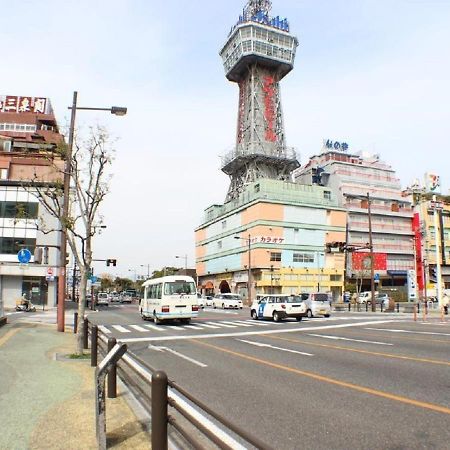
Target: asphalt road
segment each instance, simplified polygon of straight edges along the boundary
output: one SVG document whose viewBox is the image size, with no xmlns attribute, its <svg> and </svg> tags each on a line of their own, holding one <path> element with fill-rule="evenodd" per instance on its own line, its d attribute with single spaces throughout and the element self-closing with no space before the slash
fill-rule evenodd
<svg viewBox="0 0 450 450">
<path fill-rule="evenodd" d="M 169 377 L 218 412 L 277 449 L 450 449 L 450 322 L 442 323 L 437 317 L 425 323 L 413 322 L 410 315 L 377 313 L 334 313 L 330 319 L 318 318 L 278 323 L 250 320 L 248 308 L 238 311 L 205 310 L 188 325 L 165 324 L 157 326 L 140 318 L 136 305 L 115 305 L 88 316 L 91 322 L 101 325 L 104 333 L 127 343 L 130 349 L 154 367 L 166 371 Z"/>
</svg>

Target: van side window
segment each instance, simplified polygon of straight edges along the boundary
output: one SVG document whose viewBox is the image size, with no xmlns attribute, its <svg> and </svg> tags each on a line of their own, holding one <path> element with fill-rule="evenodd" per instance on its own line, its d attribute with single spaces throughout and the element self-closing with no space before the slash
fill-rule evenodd
<svg viewBox="0 0 450 450">
<path fill-rule="evenodd" d="M 155 284 L 156 290 L 156 297 L 157 299 L 161 299 L 162 295 L 162 285 L 161 283 L 156 285 Z"/>
</svg>

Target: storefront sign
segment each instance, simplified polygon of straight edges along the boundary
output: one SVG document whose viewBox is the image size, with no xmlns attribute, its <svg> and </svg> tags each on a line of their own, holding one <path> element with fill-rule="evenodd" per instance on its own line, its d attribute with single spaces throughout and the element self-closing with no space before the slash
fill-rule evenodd
<svg viewBox="0 0 450 450">
<path fill-rule="evenodd" d="M 51 109 L 49 100 L 47 98 L 39 97 L 27 97 L 4 95 L 0 95 L 0 112 L 26 113 L 27 112 L 47 114 L 51 114 Z"/>
<path fill-rule="evenodd" d="M 250 240 L 251 244 L 263 243 L 268 244 L 266 243 L 275 244 L 281 244 L 284 242 L 284 238 L 268 236 L 259 236 L 255 237 L 252 237 Z"/>
<path fill-rule="evenodd" d="M 430 173 L 426 173 L 425 176 L 425 185 L 428 192 L 435 193 L 440 193 L 441 191 L 440 176 L 436 174 Z"/>
<path fill-rule="evenodd" d="M 352 270 L 361 270 L 363 271 L 371 269 L 371 261 L 369 252 L 352 252 Z M 387 253 L 374 253 L 374 270 L 387 270 Z"/>
</svg>

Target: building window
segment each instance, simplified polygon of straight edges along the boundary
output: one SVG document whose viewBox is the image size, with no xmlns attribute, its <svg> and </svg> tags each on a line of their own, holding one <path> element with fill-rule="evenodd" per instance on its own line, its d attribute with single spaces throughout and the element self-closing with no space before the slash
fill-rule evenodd
<svg viewBox="0 0 450 450">
<path fill-rule="evenodd" d="M 339 282 L 341 281 L 341 275 L 330 275 L 330 281 Z"/>
<path fill-rule="evenodd" d="M 30 202 L 29 203 L 21 202 L 15 202 L 5 201 L 0 203 L 0 218 L 30 219 L 34 219 L 38 217 L 38 203 L 34 203 Z"/>
<path fill-rule="evenodd" d="M 270 255 L 270 261 L 281 261 L 281 252 L 271 252 Z"/>
<path fill-rule="evenodd" d="M 293 262 L 302 263 L 313 263 L 314 261 L 314 255 L 311 253 L 294 253 L 293 256 Z"/>
<path fill-rule="evenodd" d="M 226 229 L 227 223 L 226 219 L 225 221 L 224 219 L 222 222 L 222 229 Z"/>
<path fill-rule="evenodd" d="M 219 250 L 222 249 L 222 241 L 218 241 L 217 244 L 217 246 Z"/>
<path fill-rule="evenodd" d="M 331 200 L 331 191 L 324 191 L 323 193 L 324 199 Z"/>
<path fill-rule="evenodd" d="M 0 237 L 0 254 L 16 254 L 23 248 L 29 248 L 34 249 L 36 243 L 36 239 L 27 238 L 9 237 Z"/>
</svg>

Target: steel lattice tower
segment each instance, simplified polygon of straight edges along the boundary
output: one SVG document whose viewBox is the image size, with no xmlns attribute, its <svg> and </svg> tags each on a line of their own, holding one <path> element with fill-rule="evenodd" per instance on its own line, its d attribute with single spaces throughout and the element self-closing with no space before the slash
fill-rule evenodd
<svg viewBox="0 0 450 450">
<path fill-rule="evenodd" d="M 245 7 L 239 21 L 232 29 L 224 46 L 220 52 L 228 80 L 239 83 L 239 100 L 236 145 L 234 149 L 222 158 L 222 171 L 230 176 L 231 182 L 225 201 L 238 197 L 247 183 L 263 178 L 282 180 L 291 180 L 291 171 L 300 166 L 295 151 L 291 148 L 286 147 L 285 140 L 279 81 L 292 70 L 298 39 L 290 34 L 288 20 L 270 16 L 271 4 L 270 0 L 250 0 Z"/>
</svg>

